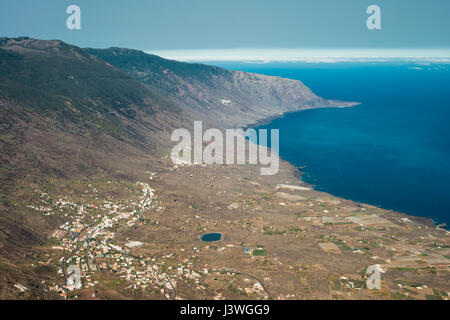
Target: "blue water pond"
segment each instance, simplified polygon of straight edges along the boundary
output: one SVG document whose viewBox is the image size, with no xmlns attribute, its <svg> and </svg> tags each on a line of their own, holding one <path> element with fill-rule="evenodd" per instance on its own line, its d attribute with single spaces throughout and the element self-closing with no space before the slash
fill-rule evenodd
<svg viewBox="0 0 450 320">
<path fill-rule="evenodd" d="M 209 233 L 202 235 L 201 240 L 207 242 L 212 242 L 221 240 L 222 236 L 220 233 Z"/>
</svg>

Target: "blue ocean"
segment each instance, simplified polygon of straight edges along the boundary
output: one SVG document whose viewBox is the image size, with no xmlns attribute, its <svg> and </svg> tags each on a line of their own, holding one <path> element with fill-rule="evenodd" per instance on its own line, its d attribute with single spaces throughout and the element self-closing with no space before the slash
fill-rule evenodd
<svg viewBox="0 0 450 320">
<path fill-rule="evenodd" d="M 437 223 L 450 223 L 450 65 L 440 64 L 419 64 L 401 62 L 380 63 L 278 63 L 260 64 L 238 63 L 214 63 L 217 65 L 231 69 L 285 77 L 302 81 L 318 95 L 325 98 L 361 102 L 358 106 L 350 108 L 329 108 L 310 110 L 286 115 L 267 124 L 262 128 L 278 128 L 280 132 L 280 156 L 298 167 L 304 167 L 302 179 L 316 189 L 338 196 L 418 216 L 430 217 Z"/>
</svg>

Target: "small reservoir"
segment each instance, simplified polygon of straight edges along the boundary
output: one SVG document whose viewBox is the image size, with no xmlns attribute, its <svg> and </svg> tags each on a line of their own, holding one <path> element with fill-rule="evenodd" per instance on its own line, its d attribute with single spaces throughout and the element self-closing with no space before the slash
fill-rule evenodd
<svg viewBox="0 0 450 320">
<path fill-rule="evenodd" d="M 218 241 L 222 239 L 222 234 L 220 233 L 206 233 L 208 234 L 204 234 L 201 236 L 201 240 L 205 242 L 211 242 Z"/>
</svg>

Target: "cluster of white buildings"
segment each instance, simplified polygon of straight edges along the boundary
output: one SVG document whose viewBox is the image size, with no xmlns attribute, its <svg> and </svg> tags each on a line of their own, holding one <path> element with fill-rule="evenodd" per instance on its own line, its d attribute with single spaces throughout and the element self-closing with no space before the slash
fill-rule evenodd
<svg viewBox="0 0 450 320">
<path fill-rule="evenodd" d="M 92 271 L 105 270 L 118 273 L 120 277 L 131 283 L 129 287 L 145 289 L 152 284 L 162 288 L 175 286 L 176 280 L 169 280 L 166 274 L 161 271 L 158 265 L 150 263 L 149 258 L 135 257 L 131 256 L 129 249 L 144 245 L 138 241 L 130 241 L 122 247 L 115 242 L 118 232 L 124 228 L 133 227 L 143 216 L 143 212 L 152 208 L 152 202 L 156 198 L 155 191 L 147 184 L 141 183 L 143 194 L 142 199 L 137 202 L 131 201 L 126 204 L 117 204 L 110 201 L 104 201 L 102 205 L 83 205 L 70 201 L 67 197 L 56 200 L 52 200 L 48 194 L 38 191 L 41 199 L 45 205 L 40 207 L 34 206 L 29 207 L 45 215 L 54 214 L 60 211 L 62 215 L 71 219 L 60 226 L 49 236 L 59 241 L 60 245 L 52 247 L 64 252 L 63 256 L 56 262 L 60 268 L 57 272 L 63 276 L 68 265 L 77 265 L 80 270 L 83 289 L 95 286 L 99 281 L 92 281 Z M 50 290 L 58 292 L 62 296 L 67 297 L 67 291 L 74 288 L 54 284 L 49 286 Z"/>
</svg>

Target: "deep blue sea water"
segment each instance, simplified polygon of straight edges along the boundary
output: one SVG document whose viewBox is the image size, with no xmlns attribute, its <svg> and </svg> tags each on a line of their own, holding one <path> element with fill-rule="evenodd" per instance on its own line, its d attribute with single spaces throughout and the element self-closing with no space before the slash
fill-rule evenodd
<svg viewBox="0 0 450 320">
<path fill-rule="evenodd" d="M 301 80 L 317 94 L 326 98 L 362 102 L 358 107 L 340 109 L 332 108 L 312 110 L 289 114 L 262 127 L 280 129 L 280 156 L 298 167 L 305 166 L 303 180 L 318 189 L 338 196 L 418 216 L 430 217 L 438 223 L 450 221 L 450 65 L 416 65 L 409 63 L 355 63 L 330 64 L 284 63 L 257 64 L 231 63 L 215 63 L 226 68 L 279 76 Z"/>
</svg>

